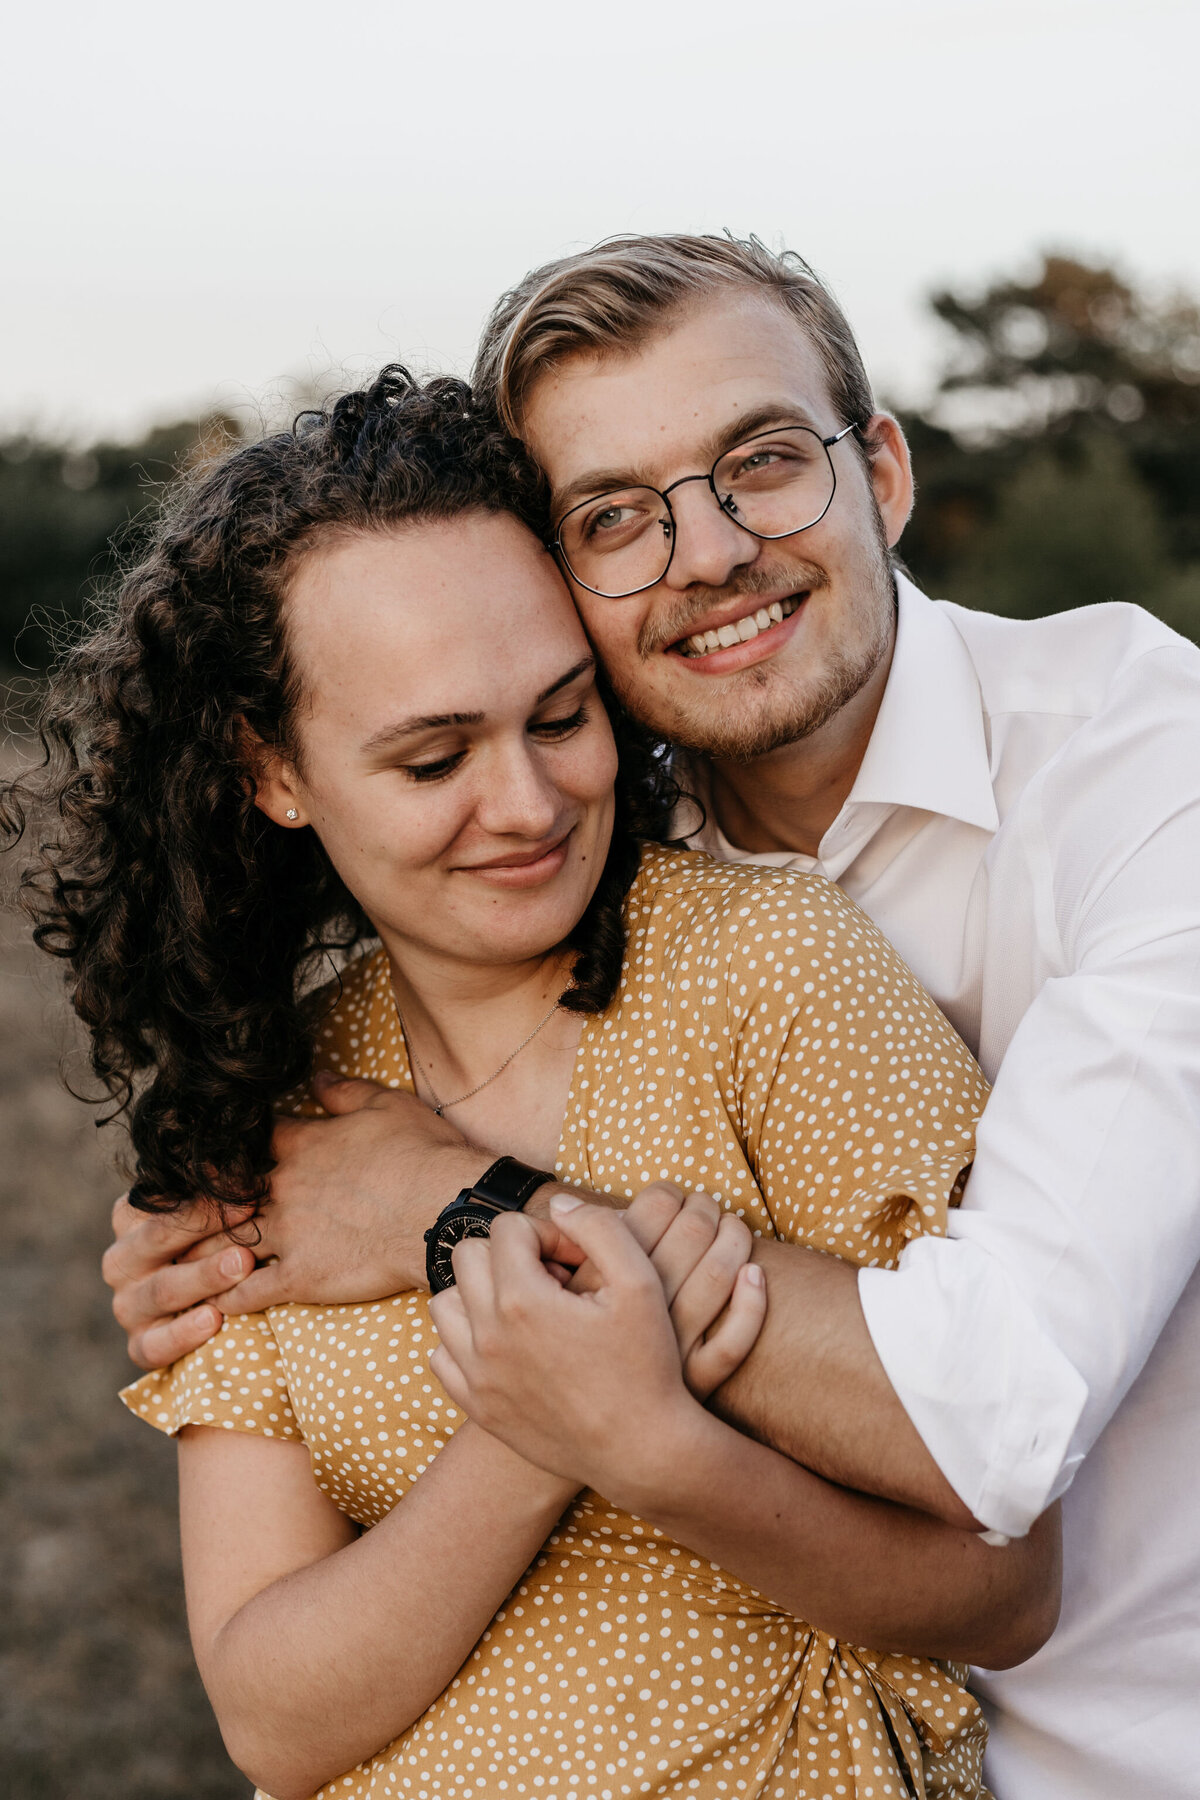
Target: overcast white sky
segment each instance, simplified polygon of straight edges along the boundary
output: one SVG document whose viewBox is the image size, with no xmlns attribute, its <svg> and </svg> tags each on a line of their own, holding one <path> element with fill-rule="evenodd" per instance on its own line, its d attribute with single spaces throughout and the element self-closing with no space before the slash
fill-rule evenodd
<svg viewBox="0 0 1200 1800">
<path fill-rule="evenodd" d="M 1199 10 L 1188 0 L 909 0 L 681 0 L 588 0 L 588 4 L 277 0 L 66 0 L 9 15 L 0 74 L 4 276 L 0 286 L 0 427 L 32 423 L 61 432 L 126 431 L 210 402 L 236 404 L 335 363 L 356 372 L 399 354 L 421 366 L 464 367 L 492 297 L 530 265 L 618 230 L 735 228 L 799 249 L 833 284 L 852 315 L 879 386 L 893 394 L 919 394 L 937 351 L 920 300 L 938 282 L 972 283 L 1026 264 L 1047 244 L 1113 258 L 1142 279 L 1200 288 Z"/>
</svg>

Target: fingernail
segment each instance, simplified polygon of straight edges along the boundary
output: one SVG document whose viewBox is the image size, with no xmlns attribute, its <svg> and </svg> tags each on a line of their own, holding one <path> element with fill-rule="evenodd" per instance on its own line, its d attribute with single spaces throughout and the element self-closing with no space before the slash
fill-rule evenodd
<svg viewBox="0 0 1200 1800">
<path fill-rule="evenodd" d="M 204 1329 L 215 1329 L 219 1327 L 223 1316 L 217 1308 L 210 1306 L 205 1306 L 198 1309 L 194 1315 L 197 1324 Z"/>
<path fill-rule="evenodd" d="M 240 1276 L 243 1272 L 244 1267 L 243 1258 L 244 1252 L 237 1249 L 231 1249 L 222 1254 L 219 1260 L 218 1267 L 221 1274 L 233 1277 Z"/>
<path fill-rule="evenodd" d="M 750 1261 L 746 1266 L 746 1280 L 757 1287 L 762 1287 L 765 1282 L 764 1272 L 760 1266 Z"/>
<path fill-rule="evenodd" d="M 570 1194 L 555 1194 L 549 1202 L 549 1208 L 552 1213 L 560 1215 L 570 1213 L 585 1203 L 577 1196 Z"/>
</svg>

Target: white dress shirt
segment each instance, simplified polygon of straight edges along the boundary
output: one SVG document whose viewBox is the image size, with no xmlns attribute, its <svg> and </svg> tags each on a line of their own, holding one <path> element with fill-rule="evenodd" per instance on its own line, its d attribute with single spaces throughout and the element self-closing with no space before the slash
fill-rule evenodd
<svg viewBox="0 0 1200 1800">
<path fill-rule="evenodd" d="M 1018 623 L 929 600 L 900 577 L 898 641 L 878 720 L 852 792 L 813 857 L 740 852 L 710 823 L 694 842 L 722 857 L 816 870 L 840 884 L 883 928 L 977 1054 L 995 1089 L 980 1128 L 977 1163 L 948 1238 L 915 1241 L 895 1271 L 862 1271 L 858 1286 L 870 1333 L 896 1392 L 955 1491 L 989 1529 L 1020 1535 L 1053 1499 L 1064 1495 L 1065 1579 L 1062 1620 L 1050 1644 L 1019 1670 L 976 1674 L 993 1726 L 986 1772 L 999 1800 L 1194 1800 L 1200 1793 L 1200 1016 L 1200 652 L 1136 607 L 1111 604 Z"/>
</svg>

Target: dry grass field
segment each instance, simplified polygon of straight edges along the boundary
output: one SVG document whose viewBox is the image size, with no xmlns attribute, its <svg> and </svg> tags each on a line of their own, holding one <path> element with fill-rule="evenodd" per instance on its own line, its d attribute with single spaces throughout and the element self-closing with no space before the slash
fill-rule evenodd
<svg viewBox="0 0 1200 1800">
<path fill-rule="evenodd" d="M 174 1451 L 169 1442 L 126 1414 L 115 1395 L 132 1374 L 98 1274 L 120 1145 L 118 1129 L 96 1132 L 93 1113 L 63 1088 L 59 1068 L 81 1070 L 79 1051 L 53 966 L 28 946 L 21 918 L 6 904 L 0 926 L 0 1755 L 0 1793 L 13 1800 L 245 1800 L 249 1788 L 227 1759 L 194 1670 L 184 1625 L 175 1516 Z"/>
</svg>

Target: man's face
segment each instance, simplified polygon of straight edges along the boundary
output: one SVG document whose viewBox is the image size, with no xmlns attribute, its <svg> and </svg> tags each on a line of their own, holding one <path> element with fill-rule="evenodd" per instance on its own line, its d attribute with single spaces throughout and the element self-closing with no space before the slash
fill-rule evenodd
<svg viewBox="0 0 1200 1800">
<path fill-rule="evenodd" d="M 739 762 L 763 755 L 813 733 L 883 685 L 893 635 L 893 589 L 887 550 L 899 537 L 911 503 L 911 477 L 899 427 L 882 421 L 884 444 L 869 473 L 850 438 L 832 448 L 837 491 L 822 521 L 799 534 L 769 542 L 753 537 L 720 510 L 706 482 L 690 482 L 671 495 L 677 531 L 670 569 L 654 587 L 626 599 L 602 598 L 571 582 L 576 603 L 622 703 L 653 730 L 688 749 Z M 852 422 L 835 415 L 822 365 L 802 326 L 776 302 L 755 293 L 731 293 L 682 314 L 628 356 L 576 357 L 544 377 L 531 392 L 523 423 L 525 439 L 551 480 L 556 522 L 568 508 L 617 487 L 638 484 L 664 490 L 683 477 L 707 472 L 717 457 L 745 438 L 783 424 L 808 424 L 825 439 Z M 759 631 L 700 655 L 689 639 L 757 617 Z"/>
</svg>

